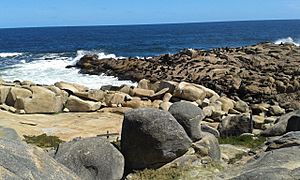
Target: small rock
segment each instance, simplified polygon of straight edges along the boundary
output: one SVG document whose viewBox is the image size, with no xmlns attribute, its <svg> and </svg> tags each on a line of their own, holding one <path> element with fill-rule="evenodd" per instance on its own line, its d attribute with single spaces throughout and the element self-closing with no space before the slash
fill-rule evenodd
<svg viewBox="0 0 300 180">
<path fill-rule="evenodd" d="M 279 116 L 285 114 L 285 109 L 284 109 L 277 105 L 273 105 L 275 106 L 271 106 L 269 110 L 270 114 L 275 116 Z"/>
<path fill-rule="evenodd" d="M 90 101 L 86 101 L 79 98 L 75 96 L 71 95 L 66 103 L 66 109 L 67 107 L 70 111 L 71 112 L 89 112 L 96 111 L 101 108 L 101 103 Z"/>
<path fill-rule="evenodd" d="M 239 99 L 235 104 L 235 109 L 243 113 L 249 112 L 249 107 L 246 102 L 243 101 Z"/>
<path fill-rule="evenodd" d="M 233 116 L 229 116 L 224 119 L 221 124 L 219 128 L 219 130 L 221 137 L 232 136 L 238 136 L 244 133 L 252 133 L 253 127 L 252 122 L 249 116 L 247 115 L 235 115 Z"/>
<path fill-rule="evenodd" d="M 146 97 L 150 97 L 154 95 L 156 93 L 152 90 L 150 90 L 138 88 L 135 88 L 131 90 L 130 94 L 131 96 Z"/>
<path fill-rule="evenodd" d="M 169 111 L 169 110 L 172 105 L 172 103 L 168 102 L 163 102 L 159 105 L 159 109 L 161 109 L 165 111 Z"/>
</svg>

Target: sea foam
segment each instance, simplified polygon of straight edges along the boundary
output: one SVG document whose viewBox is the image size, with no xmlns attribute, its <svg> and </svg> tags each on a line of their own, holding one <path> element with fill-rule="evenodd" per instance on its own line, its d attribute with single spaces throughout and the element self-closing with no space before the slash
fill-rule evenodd
<svg viewBox="0 0 300 180">
<path fill-rule="evenodd" d="M 115 77 L 103 75 L 92 75 L 80 74 L 78 69 L 73 68 L 67 69 L 66 66 L 75 64 L 80 58 L 87 54 L 97 54 L 99 57 L 99 59 L 104 58 L 116 58 L 115 54 L 106 54 L 102 52 L 89 51 L 79 50 L 75 58 L 65 56 L 64 54 L 54 53 L 48 53 L 30 62 L 21 61 L 23 62 L 21 64 L 17 64 L 5 69 L 0 71 L 0 75 L 3 79 L 8 81 L 21 80 L 29 80 L 39 84 L 45 84 L 50 85 L 56 83 L 54 82 L 63 81 L 81 84 L 86 86 L 90 88 L 97 89 L 104 85 L 116 85 L 118 86 L 124 84 L 133 85 L 137 85 L 130 81 L 121 81 Z"/>
<path fill-rule="evenodd" d="M 3 58 L 14 57 L 22 55 L 24 53 L 11 53 L 3 52 L 5 53 L 0 53 L 0 58 Z"/>
<path fill-rule="evenodd" d="M 285 38 L 279 39 L 273 43 L 277 44 L 288 43 L 289 43 L 293 44 L 297 46 L 300 46 L 300 44 L 292 38 L 291 37 L 287 37 L 289 38 Z"/>
</svg>

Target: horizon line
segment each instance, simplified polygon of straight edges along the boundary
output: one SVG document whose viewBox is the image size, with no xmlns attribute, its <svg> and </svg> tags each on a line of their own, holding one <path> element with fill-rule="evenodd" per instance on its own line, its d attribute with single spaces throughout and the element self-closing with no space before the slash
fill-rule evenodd
<svg viewBox="0 0 300 180">
<path fill-rule="evenodd" d="M 225 23 L 244 22 L 252 22 L 271 21 L 300 21 L 300 19 L 258 19 L 256 20 L 227 20 L 221 21 L 223 20 L 202 21 L 198 21 L 182 22 L 168 22 L 148 23 L 144 23 L 116 24 L 97 24 L 77 25 L 55 25 L 35 26 L 27 26 L 7 27 L 0 27 L 0 29 L 18 29 L 37 28 L 63 28 L 82 27 L 100 27 L 119 26 L 145 26 L 150 25 L 148 26 L 155 25 L 168 25 L 187 24 L 199 24 L 204 23 L 202 24 L 209 23 Z"/>
</svg>

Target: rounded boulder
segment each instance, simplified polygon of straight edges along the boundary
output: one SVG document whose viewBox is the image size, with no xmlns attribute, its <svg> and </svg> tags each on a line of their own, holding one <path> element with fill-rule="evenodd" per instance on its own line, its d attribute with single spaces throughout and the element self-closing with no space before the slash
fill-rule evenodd
<svg viewBox="0 0 300 180">
<path fill-rule="evenodd" d="M 198 107 L 188 102 L 175 102 L 169 109 L 169 111 L 173 116 L 185 130 L 191 139 L 194 141 L 201 139 L 201 130 L 200 123 L 205 117 L 204 113 L 201 108 Z"/>
<path fill-rule="evenodd" d="M 55 159 L 59 162 L 67 167 L 77 174 L 80 178 L 85 179 L 95 179 L 99 180 L 116 179 L 121 179 L 123 175 L 124 171 L 124 158 L 122 154 L 109 142 L 105 139 L 100 137 L 95 137 L 93 138 L 88 138 L 77 141 L 74 140 L 70 142 L 66 143 L 60 145 L 55 155 Z"/>
<path fill-rule="evenodd" d="M 148 168 L 156 169 L 181 156 L 191 147 L 192 143 L 190 139 L 183 128 L 169 112 L 155 109 L 134 109 L 136 110 L 127 111 L 125 114 L 122 128 L 121 145 L 121 150 L 125 158 L 126 166 L 126 170 L 136 170 Z"/>
</svg>

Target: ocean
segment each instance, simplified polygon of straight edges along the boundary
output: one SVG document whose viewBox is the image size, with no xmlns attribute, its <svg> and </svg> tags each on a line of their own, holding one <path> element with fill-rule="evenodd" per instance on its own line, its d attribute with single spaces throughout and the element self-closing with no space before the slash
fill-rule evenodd
<svg viewBox="0 0 300 180">
<path fill-rule="evenodd" d="M 59 81 L 65 81 L 83 84 L 91 88 L 98 88 L 104 85 L 134 84 L 134 82 L 126 81 L 120 81 L 115 77 L 111 77 L 103 75 L 98 76 L 79 74 L 79 69 L 66 69 L 65 66 L 73 64 L 86 54 L 97 53 L 101 58 L 110 57 L 145 57 L 168 53 L 174 53 L 186 48 L 207 49 L 225 47 L 236 47 L 256 44 L 262 42 L 272 42 L 276 43 L 287 42 L 293 43 L 299 46 L 300 40 L 300 20 L 282 20 L 280 21 L 260 21 L 226 22 L 200 23 L 176 24 L 142 25 L 110 26 L 70 27 L 16 28 L 0 29 L 0 77 L 6 81 L 23 80 L 29 80 L 39 84 L 52 84 Z"/>
</svg>

